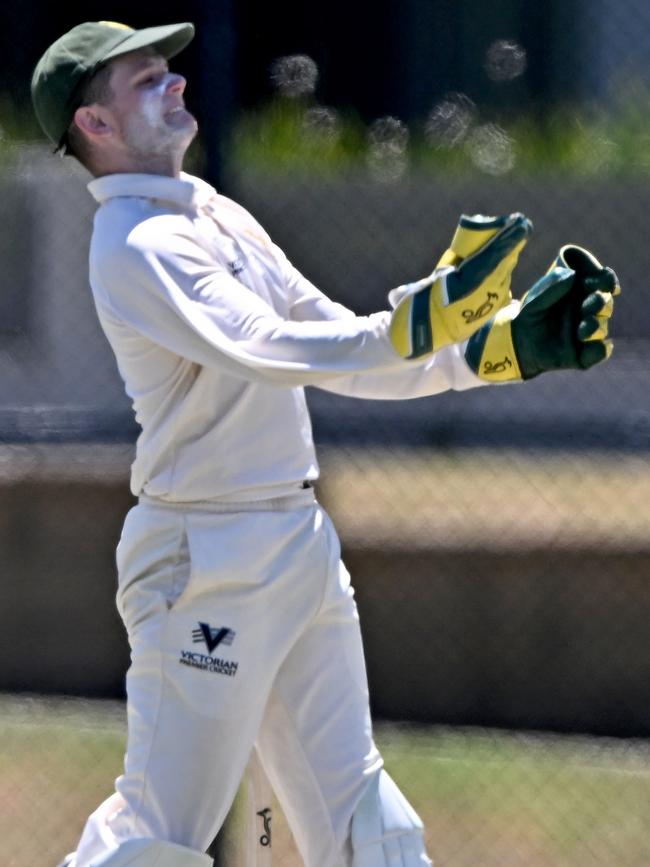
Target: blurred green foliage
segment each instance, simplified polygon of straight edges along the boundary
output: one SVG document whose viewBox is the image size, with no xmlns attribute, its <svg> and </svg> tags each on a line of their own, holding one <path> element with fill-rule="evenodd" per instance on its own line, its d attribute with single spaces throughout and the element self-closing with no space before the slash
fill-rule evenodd
<svg viewBox="0 0 650 867">
<path fill-rule="evenodd" d="M 638 84 L 606 110 L 601 107 L 567 105 L 506 120 L 473 117 L 464 129 L 451 136 L 431 134 L 426 119 L 411 125 L 408 143 L 404 149 L 398 142 L 383 141 L 383 156 L 396 158 L 402 150 L 407 167 L 424 172 L 466 173 L 472 171 L 498 175 L 510 172 L 578 175 L 586 177 L 650 174 L 650 91 Z M 241 114 L 234 126 L 227 151 L 234 166 L 279 173 L 304 171 L 331 174 L 372 165 L 373 146 L 371 129 L 353 111 L 337 112 L 307 101 L 278 97 L 261 108 Z"/>
<path fill-rule="evenodd" d="M 570 175 L 588 177 L 645 175 L 650 173 L 650 87 L 632 81 L 608 106 L 567 105 L 541 110 L 537 106 L 528 113 L 514 118 L 505 105 L 502 117 L 482 117 L 475 105 L 459 128 L 453 128 L 454 117 L 445 119 L 452 126 L 432 131 L 430 117 L 411 124 L 409 129 L 396 119 L 388 119 L 401 128 L 403 134 L 392 139 L 388 133 L 373 141 L 373 127 L 383 119 L 367 125 L 353 110 L 338 110 L 320 105 L 307 95 L 296 98 L 278 96 L 256 109 L 238 113 L 224 144 L 225 158 L 232 167 L 280 174 L 305 172 L 332 175 L 351 170 L 387 168 L 382 176 L 393 181 L 410 171 L 466 175 L 470 172 L 504 175 L 509 173 Z M 6 95 L 0 94 L 0 159 L 6 166 L 17 143 L 42 139 L 30 106 L 18 105 Z M 189 153 L 188 167 L 199 172 L 204 162 L 200 137 Z"/>
</svg>

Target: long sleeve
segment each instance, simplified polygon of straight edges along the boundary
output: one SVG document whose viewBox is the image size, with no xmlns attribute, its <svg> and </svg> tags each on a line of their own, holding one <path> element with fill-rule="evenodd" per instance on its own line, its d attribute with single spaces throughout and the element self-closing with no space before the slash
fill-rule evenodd
<svg viewBox="0 0 650 867">
<path fill-rule="evenodd" d="M 406 362 L 396 355 L 392 364 L 381 369 L 363 371 L 316 383 L 320 389 L 356 398 L 393 400 L 417 398 L 440 393 L 449 390 L 463 390 L 485 385 L 470 369 L 464 358 L 464 346 L 451 345 L 421 362 Z M 293 266 L 277 247 L 276 254 L 280 261 L 292 301 L 290 312 L 291 317 L 301 320 L 353 321 L 355 317 L 352 311 L 328 298 Z"/>
<path fill-rule="evenodd" d="M 434 395 L 450 390 L 461 391 L 487 384 L 472 373 L 465 361 L 463 354 L 463 347 L 459 345 L 449 345 L 427 359 L 425 363 L 411 366 L 405 365 L 384 370 L 380 372 L 367 372 L 342 377 L 317 384 L 320 389 L 343 395 L 362 399 L 385 400 L 405 400 Z"/>
<path fill-rule="evenodd" d="M 267 303 L 220 267 L 190 234 L 164 233 L 164 243 L 158 243 L 160 226 L 152 227 L 153 220 L 140 225 L 126 244 L 96 262 L 97 275 L 105 290 L 107 302 L 113 314 L 156 343 L 183 357 L 208 367 L 216 367 L 255 381 L 268 381 L 284 385 L 316 384 L 334 376 L 389 366 L 399 359 L 388 339 L 389 314 L 378 314 L 368 317 L 322 318 L 316 321 L 286 321 Z"/>
</svg>

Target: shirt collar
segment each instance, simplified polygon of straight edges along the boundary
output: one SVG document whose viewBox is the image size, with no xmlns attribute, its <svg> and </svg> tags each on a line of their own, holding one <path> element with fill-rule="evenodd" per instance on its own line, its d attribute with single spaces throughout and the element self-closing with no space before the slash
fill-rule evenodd
<svg viewBox="0 0 650 867">
<path fill-rule="evenodd" d="M 146 174 L 127 173 L 113 174 L 96 178 L 89 182 L 88 188 L 93 197 L 101 204 L 112 198 L 121 197 L 137 197 L 163 200 L 185 207 L 202 207 L 218 194 L 214 188 L 197 177 L 182 172 L 179 178 Z"/>
</svg>

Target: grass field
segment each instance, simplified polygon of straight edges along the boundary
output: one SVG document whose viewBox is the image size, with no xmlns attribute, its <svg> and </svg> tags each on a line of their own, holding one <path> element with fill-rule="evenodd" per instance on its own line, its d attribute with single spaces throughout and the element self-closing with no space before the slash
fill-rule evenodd
<svg viewBox="0 0 650 867">
<path fill-rule="evenodd" d="M 426 822 L 428 845 L 438 867 L 644 867 L 650 864 L 650 744 L 646 742 L 443 728 L 416 728 L 383 724 L 377 727 L 377 738 L 392 776 L 401 784 Z M 6 697 L 0 700 L 0 863 L 6 867 L 51 867 L 74 845 L 87 814 L 110 792 L 113 780 L 120 772 L 125 732 L 123 707 L 120 703 Z M 298 867 L 301 863 L 284 822 L 276 809 L 274 824 L 274 862 L 281 867 Z M 239 867 L 235 855 L 227 867 Z"/>
</svg>

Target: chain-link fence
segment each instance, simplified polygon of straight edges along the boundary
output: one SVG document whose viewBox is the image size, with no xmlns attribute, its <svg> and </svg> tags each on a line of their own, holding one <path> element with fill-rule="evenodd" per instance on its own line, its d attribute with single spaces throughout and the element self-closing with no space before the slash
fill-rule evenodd
<svg viewBox="0 0 650 867">
<path fill-rule="evenodd" d="M 391 774 L 406 791 L 426 824 L 427 846 L 438 864 L 460 865 L 564 867 L 613 863 L 642 867 L 648 863 L 647 837 L 648 763 L 650 759 L 647 740 L 602 738 L 458 727 L 377 724 L 376 737 Z M 120 772 L 126 734 L 123 705 L 108 701 L 21 698 L 2 699 L 0 730 L 3 737 L 1 858 L 6 867 L 57 863 L 57 858 L 74 847 L 86 817 L 110 792 L 113 778 Z M 273 864 L 297 867 L 302 864 L 281 813 L 274 803 L 272 827 Z M 243 839 L 233 818 L 221 836 L 217 864 L 238 867 L 243 861 Z"/>
<path fill-rule="evenodd" d="M 318 495 L 334 518 L 357 592 L 379 743 L 389 769 L 424 818 L 430 852 L 441 867 L 646 867 L 650 862 L 650 654 L 647 640 L 650 611 L 650 417 L 646 215 L 650 202 L 650 14 L 639 2 L 572 3 L 567 29 L 544 47 L 555 66 L 546 65 L 531 23 L 513 16 L 512 29 L 486 34 L 474 54 L 460 48 L 464 71 L 411 122 L 388 115 L 366 125 L 316 98 L 319 67 L 307 56 L 279 57 L 270 72 L 278 94 L 272 105 L 236 119 L 223 184 L 225 192 L 249 208 L 300 269 L 329 294 L 361 314 L 384 308 L 388 289 L 428 273 L 451 236 L 459 214 L 526 212 L 536 229 L 515 275 L 515 295 L 542 275 L 563 242 L 582 244 L 617 271 L 623 288 L 611 326 L 616 348 L 610 361 L 587 372 L 554 373 L 521 385 L 483 388 L 408 401 L 356 401 L 314 389 L 308 394 L 322 469 Z M 0 549 L 3 555 L 1 700 L 0 862 L 10 867 L 52 864 L 74 845 L 87 814 L 106 796 L 120 770 L 125 736 L 121 698 L 129 651 L 114 606 L 114 548 L 130 499 L 127 474 L 137 431 L 119 376 L 92 307 L 86 263 L 93 209 L 81 169 L 35 145 L 9 147 L 0 183 L 2 273 L 0 277 Z M 456 70 L 456 34 L 419 35 L 412 2 L 408 18 L 413 46 L 433 43 Z M 279 811 L 274 822 L 274 860 L 285 867 L 301 864 Z M 411 82 L 425 60 L 414 54 L 402 74 Z M 221 859 L 236 867 L 238 841 Z M 86 697 L 78 701 L 41 697 L 64 693 Z"/>
</svg>

